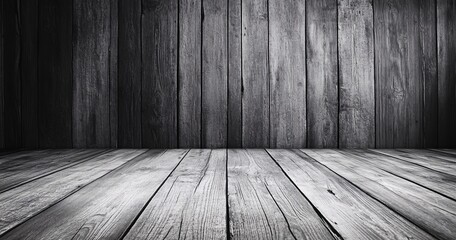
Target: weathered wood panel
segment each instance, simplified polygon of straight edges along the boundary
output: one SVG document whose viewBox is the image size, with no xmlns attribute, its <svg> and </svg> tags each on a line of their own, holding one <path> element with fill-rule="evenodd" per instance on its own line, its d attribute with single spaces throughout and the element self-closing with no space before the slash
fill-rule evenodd
<svg viewBox="0 0 456 240">
<path fill-rule="evenodd" d="M 377 147 L 424 147 L 425 131 L 435 131 L 435 124 L 431 122 L 425 122 L 423 116 L 434 113 L 424 111 L 432 108 L 432 99 L 425 99 L 425 88 L 431 93 L 435 78 L 435 29 L 429 26 L 436 23 L 431 17 L 435 11 L 431 4 L 425 4 L 421 1 L 414 0 L 389 2 L 376 0 L 374 4 L 375 37 L 376 91 L 377 101 L 376 105 Z M 432 133 L 428 138 L 432 142 Z"/>
<path fill-rule="evenodd" d="M 39 0 L 39 4 L 38 65 L 38 110 L 39 142 L 40 147 L 72 147 L 72 76 L 72 49 L 72 11 L 73 5 L 71 0 Z"/>
<path fill-rule="evenodd" d="M 127 234 L 125 239 L 203 239 L 227 239 L 226 209 L 226 197 L 225 193 L 226 189 L 226 149 L 220 149 L 218 150 L 191 150 L 154 196 L 133 226 Z"/>
<path fill-rule="evenodd" d="M 230 228 L 230 233 L 233 239 L 334 239 L 333 233 L 328 230 L 325 225 L 323 220 L 316 214 L 311 205 L 293 184 L 289 181 L 281 170 L 264 150 L 228 150 L 228 196 Z"/>
<path fill-rule="evenodd" d="M 177 105 L 178 95 L 177 91 L 178 33 L 178 0 L 143 0 L 142 4 L 143 8 L 142 21 L 142 63 L 143 63 L 142 76 L 142 146 L 156 148 L 173 148 L 177 146 Z"/>
<path fill-rule="evenodd" d="M 110 127 L 110 65 L 109 56 L 110 32 L 110 0 L 97 0 L 93 1 L 77 0 L 73 0 L 73 34 L 74 32 L 73 44 L 73 146 L 78 148 L 95 147 L 109 147 L 111 142 Z"/>
<path fill-rule="evenodd" d="M 250 0 L 242 2 L 242 75 L 243 82 L 242 87 L 242 139 L 243 147 L 249 148 L 260 147 L 269 147 L 270 134 L 269 123 L 269 106 L 270 102 L 269 95 L 269 63 L 268 40 L 268 0 Z"/>
<path fill-rule="evenodd" d="M 179 46 L 178 93 L 179 97 L 178 106 L 179 114 L 178 119 L 179 147 L 201 147 L 201 73 L 201 50 L 202 4 L 202 0 L 180 0 L 179 5 Z"/>
<path fill-rule="evenodd" d="M 119 0 L 118 5 L 118 72 L 118 143 L 119 147 L 141 147 L 141 103 L 142 61 L 141 56 L 142 52 L 141 43 L 141 0 Z"/>
<path fill-rule="evenodd" d="M 267 150 L 284 171 L 307 198 L 311 201 L 314 206 L 341 236 L 344 239 L 430 239 L 432 237 L 409 221 L 382 204 L 372 198 L 367 194 L 349 182 L 305 154 L 297 150 L 278 150 Z"/>
<path fill-rule="evenodd" d="M 110 0 L 110 37 L 109 54 L 109 58 L 110 98 L 110 146 L 114 148 L 118 147 L 118 72 L 118 54 L 119 48 L 118 42 L 119 38 L 118 31 L 119 10 L 118 8 L 119 0 Z"/>
<path fill-rule="evenodd" d="M 456 148 L 456 110 L 456 69 L 455 65 L 456 59 L 456 2 L 452 0 L 437 0 L 437 23 L 438 45 L 438 121 L 439 147 Z"/>
<path fill-rule="evenodd" d="M 227 142 L 229 148 L 238 148 L 242 147 L 242 94 L 243 90 L 242 85 L 243 85 L 242 76 L 242 13 L 241 11 L 242 7 L 241 0 L 229 0 L 228 3 L 228 75 L 228 110 Z"/>
<path fill-rule="evenodd" d="M 372 0 L 340 0 L 338 6 L 338 51 L 339 75 L 339 147 L 344 148 L 371 148 L 375 147 L 375 122 L 374 57 L 373 17 Z"/>
<path fill-rule="evenodd" d="M 5 142 L 4 121 L 4 69 L 4 65 L 3 61 L 4 57 L 4 35 L 3 31 L 4 21 L 4 16 L 3 9 L 4 1 L 1 1 L 0 4 L 0 149 L 4 149 L 5 147 Z"/>
<path fill-rule="evenodd" d="M 28 148 L 38 148 L 38 92 L 37 90 L 38 86 L 37 72 L 38 62 L 37 64 L 38 56 L 38 0 L 20 1 L 20 22 L 21 44 L 20 55 L 21 92 L 21 113 L 22 143 L 21 147 Z"/>
<path fill-rule="evenodd" d="M 306 49 L 305 45 L 306 41 L 305 31 L 306 27 L 306 16 L 305 1 L 285 0 L 287 1 L 269 1 L 269 54 L 271 99 L 270 100 L 270 147 L 276 148 L 302 148 L 306 147 L 306 136 L 307 132 L 306 123 Z"/>
<path fill-rule="evenodd" d="M 212 0 L 210 1 L 203 1 L 203 9 L 202 50 L 202 110 L 202 146 L 209 148 L 219 148 L 227 146 L 227 75 L 228 61 L 227 54 L 227 0 Z"/>
<path fill-rule="evenodd" d="M 3 235 L 2 239 L 52 239 L 56 237 L 62 239 L 119 239 L 157 190 L 168 177 L 189 150 L 169 150 L 165 152 L 161 150 L 150 150 L 107 174 L 93 183 L 83 188 Z"/>
<path fill-rule="evenodd" d="M 306 34 L 307 62 L 307 110 L 308 138 L 308 147 L 315 148 L 333 148 L 338 146 L 338 88 L 337 45 L 337 7 L 336 0 L 306 0 L 307 8 Z"/>
<path fill-rule="evenodd" d="M 3 63 L 4 71 L 4 139 L 6 148 L 20 148 L 22 143 L 21 136 L 21 89 L 20 66 L 20 7 L 19 0 L 3 0 L 4 14 L 4 59 Z"/>
</svg>

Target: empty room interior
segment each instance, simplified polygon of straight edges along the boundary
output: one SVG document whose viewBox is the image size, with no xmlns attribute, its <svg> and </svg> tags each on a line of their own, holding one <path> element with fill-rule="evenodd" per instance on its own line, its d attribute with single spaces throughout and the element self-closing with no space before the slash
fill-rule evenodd
<svg viewBox="0 0 456 240">
<path fill-rule="evenodd" d="M 374 240 L 379 239 L 456 240 L 456 0 L 0 0 L 0 239 L 259 239 Z"/>
</svg>

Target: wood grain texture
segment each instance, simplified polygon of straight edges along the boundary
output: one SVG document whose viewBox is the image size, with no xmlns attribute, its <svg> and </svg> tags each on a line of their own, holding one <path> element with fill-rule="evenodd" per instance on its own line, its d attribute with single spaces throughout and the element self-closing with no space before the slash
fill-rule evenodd
<svg viewBox="0 0 456 240">
<path fill-rule="evenodd" d="M 453 239 L 456 231 L 453 226 L 456 224 L 456 202 L 411 182 L 365 163 L 365 159 L 361 160 L 353 157 L 348 157 L 332 150 L 301 150 L 305 153 L 352 183 L 376 199 L 435 237 L 441 239 Z"/>
<path fill-rule="evenodd" d="M 179 98 L 178 105 L 179 114 L 178 119 L 179 147 L 201 147 L 201 80 L 201 62 L 201 50 L 202 4 L 202 0 L 179 0 L 179 48 L 178 91 Z"/>
<path fill-rule="evenodd" d="M 142 146 L 152 148 L 173 148 L 177 146 L 177 105 L 178 95 L 177 91 L 178 33 L 178 0 L 142 0 L 143 9 L 142 20 L 142 64 L 143 62 L 142 77 Z"/>
<path fill-rule="evenodd" d="M 94 1 L 74 0 L 73 5 L 73 82 L 73 146 L 79 148 L 108 147 L 111 145 L 110 122 L 110 72 L 109 58 L 110 34 L 110 0 L 98 0 Z"/>
<path fill-rule="evenodd" d="M 4 139 L 6 148 L 19 148 L 22 142 L 21 123 L 21 88 L 20 65 L 21 60 L 20 47 L 20 7 L 19 0 L 3 0 L 4 14 L 4 58 L 3 64 L 4 70 Z"/>
<path fill-rule="evenodd" d="M 1 194 L 0 199 L 1 205 L 0 210 L 3 214 L 0 224 L 0 235 L 11 229 L 37 214 L 48 207 L 54 204 L 115 169 L 121 166 L 133 158 L 145 152 L 147 150 L 115 150 L 84 162 L 65 169 L 10 190 Z"/>
<path fill-rule="evenodd" d="M 352 184 L 325 167 L 299 150 L 267 150 L 284 171 L 296 185 L 305 196 L 311 201 L 314 206 L 328 221 L 335 230 L 340 234 L 343 239 L 433 239 L 430 235 L 417 227 L 401 216 L 375 200 Z"/>
<path fill-rule="evenodd" d="M 269 53 L 271 98 L 270 103 L 270 147 L 277 148 L 304 148 L 307 142 L 306 137 L 307 132 L 306 125 L 306 51 L 305 47 L 306 39 L 305 33 L 306 25 L 306 14 L 305 1 L 285 0 L 287 1 L 269 1 Z"/>
<path fill-rule="evenodd" d="M 424 111 L 433 107 L 431 99 L 424 100 L 425 85 L 432 92 L 432 85 L 435 80 L 435 42 L 435 31 L 431 25 L 436 22 L 431 19 L 435 10 L 431 4 L 424 4 L 420 1 L 410 1 L 390 2 L 374 0 L 375 42 L 376 85 L 377 107 L 376 111 L 377 121 L 377 147 L 383 148 L 398 147 L 418 148 L 424 146 L 425 131 L 435 131 L 435 124 L 431 122 L 424 122 L 423 114 L 433 114 Z M 432 142 L 432 133 L 428 139 Z"/>
<path fill-rule="evenodd" d="M 0 170 L 2 171 L 0 174 L 0 193 L 4 192 L 13 188 L 61 170 L 87 160 L 105 152 L 100 150 L 77 150 L 47 150 L 48 154 L 47 154 L 40 158 L 40 157 L 31 156 L 30 158 L 22 158 L 12 161 L 8 161 L 0 165 Z"/>
<path fill-rule="evenodd" d="M 38 85 L 37 72 L 38 62 L 37 64 L 38 56 L 38 0 L 20 1 L 20 28 L 21 36 L 20 57 L 21 61 L 20 65 L 21 83 L 21 124 L 22 140 L 21 147 L 28 148 L 38 148 L 38 90 L 37 92 Z"/>
<path fill-rule="evenodd" d="M 308 135 L 308 147 L 313 148 L 333 148 L 338 146 L 338 92 L 337 41 L 337 7 L 336 0 L 310 0 L 306 2 L 307 6 L 306 32 L 307 64 L 307 113 Z"/>
<path fill-rule="evenodd" d="M 44 211 L 3 235 L 0 239 L 53 239 L 57 238 L 90 239 L 119 239 L 137 215 L 189 150 L 150 150 L 92 183 Z"/>
<path fill-rule="evenodd" d="M 141 56 L 142 52 L 141 41 L 141 0 L 119 0 L 118 5 L 118 97 L 118 147 L 141 147 L 141 117 L 142 109 L 141 103 L 142 61 Z"/>
<path fill-rule="evenodd" d="M 227 146 L 227 67 L 227 59 L 227 18 L 228 0 L 212 0 L 210 1 L 203 1 L 203 15 L 204 17 L 202 25 L 202 93 L 202 146 L 208 148 L 219 148 Z"/>
<path fill-rule="evenodd" d="M 4 95 L 5 91 L 4 86 L 4 61 L 3 63 L 4 57 L 4 34 L 3 30 L 4 26 L 4 14 L 3 9 L 4 1 L 1 1 L 0 4 L 0 149 L 4 149 L 5 147 L 5 139 L 4 118 Z"/>
<path fill-rule="evenodd" d="M 371 148 L 375 147 L 375 121 L 374 56 L 373 17 L 372 0 L 341 0 L 338 4 L 338 52 L 339 76 L 339 147 L 344 148 Z"/>
<path fill-rule="evenodd" d="M 456 148 L 456 127 L 454 123 L 456 122 L 456 99 L 456 68 L 453 66 L 456 61 L 456 45 L 455 41 L 456 37 L 456 2 L 451 0 L 437 0 L 437 32 L 438 38 L 437 42 L 438 46 L 438 122 L 439 126 L 438 130 L 439 138 L 439 148 Z"/>
<path fill-rule="evenodd" d="M 45 148 L 50 148 L 72 147 L 72 76 L 72 61 L 73 57 L 72 52 L 72 15 L 73 5 L 71 0 L 44 0 L 39 2 L 38 66 L 38 130 L 40 147 Z"/>
<path fill-rule="evenodd" d="M 226 183 L 226 149 L 220 149 L 218 150 L 191 150 L 154 196 L 151 201 L 130 230 L 124 239 L 177 239 L 181 238 L 186 239 L 227 239 L 226 218 L 226 197 L 225 193 Z"/>
<path fill-rule="evenodd" d="M 281 170 L 264 150 L 228 150 L 228 196 L 230 227 L 231 238 L 238 239 L 326 239 L 334 239 L 332 233 L 325 227 L 324 222 L 314 211 L 311 205 L 293 184 L 289 181 Z"/>
<path fill-rule="evenodd" d="M 110 110 L 109 114 L 110 124 L 110 145 L 113 149 L 118 147 L 118 105 L 118 67 L 118 58 L 119 44 L 118 46 L 119 34 L 118 30 L 119 28 L 119 11 L 118 7 L 119 1 L 117 0 L 110 0 L 110 27 L 109 60 L 109 67 L 110 101 Z"/>
<path fill-rule="evenodd" d="M 244 148 L 269 147 L 270 143 L 269 132 L 269 106 L 270 102 L 269 95 L 269 65 L 268 42 L 268 0 L 251 0 L 242 2 L 242 77 L 243 81 L 242 86 L 242 142 Z"/>
</svg>

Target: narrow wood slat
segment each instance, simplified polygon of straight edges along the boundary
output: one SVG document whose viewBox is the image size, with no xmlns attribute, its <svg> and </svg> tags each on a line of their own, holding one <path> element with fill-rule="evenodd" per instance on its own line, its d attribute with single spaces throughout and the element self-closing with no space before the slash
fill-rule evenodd
<svg viewBox="0 0 456 240">
<path fill-rule="evenodd" d="M 110 121 L 110 67 L 109 63 L 110 31 L 111 10 L 110 5 L 110 0 L 95 0 L 93 1 L 73 0 L 73 31 L 75 35 L 73 39 L 73 103 L 72 107 L 73 111 L 73 146 L 79 148 L 105 148 L 111 146 Z"/>
<path fill-rule="evenodd" d="M 289 181 L 281 170 L 264 150 L 228 150 L 228 201 L 229 205 L 230 233 L 234 239 L 282 239 L 286 238 L 305 239 L 334 239 L 333 235 L 326 227 L 324 222 L 314 211 L 312 207 L 306 199 L 293 184 Z"/>
<path fill-rule="evenodd" d="M 271 94 L 270 105 L 270 147 L 275 148 L 285 147 L 288 148 L 304 148 L 306 144 L 306 53 L 305 45 L 306 41 L 305 31 L 306 27 L 306 14 L 305 1 L 286 0 L 269 2 L 269 38 L 270 90 Z"/>
<path fill-rule="evenodd" d="M 284 171 L 321 214 L 325 217 L 334 229 L 345 239 L 432 239 L 431 236 L 371 197 L 347 181 L 299 150 L 276 150 L 267 150 Z"/>
<path fill-rule="evenodd" d="M 189 150 L 150 150 L 85 187 L 5 234 L 0 239 L 113 239 L 119 239 L 140 212 L 145 205 Z"/>
<path fill-rule="evenodd" d="M 202 0 L 179 0 L 179 62 L 178 69 L 179 101 L 178 106 L 179 112 L 178 121 L 179 147 L 201 147 L 201 57 L 201 34 Z"/>
<path fill-rule="evenodd" d="M 226 183 L 226 150 L 222 149 L 218 150 L 191 150 L 181 163 L 166 181 L 160 189 L 154 196 L 144 211 L 130 230 L 124 239 L 177 239 L 181 238 L 186 239 L 227 239 L 226 218 L 226 197 L 225 193 Z"/>
<path fill-rule="evenodd" d="M 242 143 L 244 148 L 269 147 L 269 106 L 270 102 L 269 95 L 269 77 L 268 44 L 268 0 L 251 0 L 249 1 L 241 1 L 242 7 L 241 13 L 242 25 L 242 85 Z"/>
<path fill-rule="evenodd" d="M 431 149 L 434 151 L 448 154 L 452 155 L 456 155 L 456 149 Z"/>
<path fill-rule="evenodd" d="M 241 0 L 229 0 L 228 3 L 228 75 L 228 127 L 227 135 L 229 148 L 238 148 L 242 147 L 242 90 L 242 32 L 242 4 Z"/>
<path fill-rule="evenodd" d="M 110 142 L 112 148 L 118 148 L 118 106 L 119 108 L 118 99 L 118 80 L 119 68 L 118 64 L 119 40 L 119 0 L 110 0 L 110 35 L 109 58 L 110 98 Z"/>
<path fill-rule="evenodd" d="M 142 12 L 141 30 L 142 41 L 142 82 L 141 94 L 142 98 L 141 119 L 142 146 L 153 148 L 172 148 L 177 147 L 177 105 L 178 95 L 177 91 L 178 35 L 178 27 L 177 23 L 178 15 L 178 0 L 141 0 Z"/>
<path fill-rule="evenodd" d="M 82 188 L 88 184 L 101 177 L 132 159 L 140 154 L 145 152 L 145 150 L 117 150 L 102 155 L 85 162 L 28 183 L 0 194 L 0 211 L 2 215 L 0 223 L 0 235 L 20 224 L 36 214 L 61 200 Z"/>
<path fill-rule="evenodd" d="M 227 73 L 227 61 L 227 18 L 228 0 L 212 0 L 203 2 L 202 42 L 202 137 L 202 146 L 208 148 L 219 148 L 227 146 Z"/>
<path fill-rule="evenodd" d="M 3 33 L 4 25 L 4 14 L 3 9 L 4 5 L 4 1 L 1 1 L 0 4 L 0 58 L 0 149 L 4 149 L 5 147 L 5 138 L 4 117 L 4 113 L 5 115 L 4 108 L 4 91 L 5 93 L 4 84 L 4 60 L 3 62 L 4 56 L 4 31 Z"/>
<path fill-rule="evenodd" d="M 14 187 L 36 179 L 49 174 L 74 165 L 91 158 L 104 152 L 103 150 L 52 150 L 49 154 L 39 158 L 34 158 L 36 157 L 18 159 L 1 164 L 0 169 L 0 192 L 3 192 Z"/>
<path fill-rule="evenodd" d="M 413 164 L 376 153 L 367 152 L 363 150 L 340 150 L 340 152 L 348 157 L 355 157 L 367 165 L 370 165 L 376 168 L 381 169 L 389 173 L 408 180 L 425 187 L 450 198 L 456 201 L 456 176 L 453 175 L 435 171 Z M 456 166 L 456 162 L 451 165 Z"/>
<path fill-rule="evenodd" d="M 307 69 L 307 101 L 308 147 L 315 148 L 338 147 L 338 90 L 337 45 L 337 2 L 334 0 L 306 0 L 307 13 L 306 29 Z"/>
<path fill-rule="evenodd" d="M 435 237 L 442 239 L 453 239 L 456 233 L 455 224 L 456 226 L 456 202 L 452 200 L 404 179 L 388 173 L 380 169 L 373 167 L 365 162 L 352 157 L 347 157 L 333 150 L 301 150 L 305 153 L 341 176 L 348 180 L 368 194 L 373 197 Z"/>
<path fill-rule="evenodd" d="M 452 158 L 447 156 L 442 156 L 438 154 L 431 152 L 427 151 L 407 150 L 403 149 L 399 150 L 385 149 L 372 149 L 373 152 L 384 154 L 401 160 L 422 166 L 437 171 L 456 176 L 456 157 Z"/>
<path fill-rule="evenodd" d="M 373 17 L 372 0 L 362 0 L 358 1 L 342 0 L 338 4 L 338 46 L 339 80 L 339 146 L 342 148 L 371 148 L 375 147 L 375 112 L 374 71 L 374 56 Z"/>
</svg>

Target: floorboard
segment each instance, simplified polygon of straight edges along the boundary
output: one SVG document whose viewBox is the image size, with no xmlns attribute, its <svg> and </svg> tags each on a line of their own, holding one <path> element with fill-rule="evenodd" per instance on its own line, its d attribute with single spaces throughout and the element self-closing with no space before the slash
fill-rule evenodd
<svg viewBox="0 0 456 240">
<path fill-rule="evenodd" d="M 151 150 L 130 161 L 125 165 L 106 175 L 97 181 L 85 187 L 34 217 L 3 235 L 0 239 L 103 239 L 119 239 L 127 229 L 141 210 L 189 150 Z"/>
<path fill-rule="evenodd" d="M 191 150 L 153 198 L 139 218 L 128 233 L 124 239 L 226 239 L 226 200 L 225 196 L 226 164 L 226 150 Z"/>
<path fill-rule="evenodd" d="M 3 213 L 0 222 L 0 235 L 61 200 L 90 183 L 106 174 L 132 159 L 140 154 L 145 152 L 145 150 L 116 150 L 94 158 L 93 159 L 39 179 L 6 192 L 0 195 L 0 212 Z"/>
<path fill-rule="evenodd" d="M 298 150 L 269 150 L 268 151 L 284 171 L 296 185 L 299 189 L 312 203 L 344 239 L 432 239 L 431 236 L 404 218 L 371 197 L 345 179 L 339 176 L 302 152 Z"/>
<path fill-rule="evenodd" d="M 365 159 L 361 160 L 353 157 L 347 157 L 340 153 L 333 150 L 301 150 L 305 153 L 341 176 L 345 178 L 373 197 L 432 235 L 440 239 L 453 239 L 456 234 L 456 202 L 452 200 L 409 181 L 391 174 L 366 163 Z"/>
<path fill-rule="evenodd" d="M 321 219 L 313 209 L 311 205 L 293 184 L 289 181 L 281 170 L 264 150 L 228 150 L 228 195 L 230 227 L 230 231 L 234 239 L 334 239 L 334 236 L 325 225 L 325 221 Z"/>
</svg>

